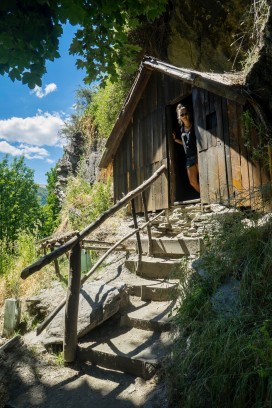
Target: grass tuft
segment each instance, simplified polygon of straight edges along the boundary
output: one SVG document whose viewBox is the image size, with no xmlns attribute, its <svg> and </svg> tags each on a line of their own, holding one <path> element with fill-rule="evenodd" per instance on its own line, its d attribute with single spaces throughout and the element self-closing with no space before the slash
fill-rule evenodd
<svg viewBox="0 0 272 408">
<path fill-rule="evenodd" d="M 177 331 L 179 334 L 166 368 L 166 375 L 170 396 L 170 405 L 174 407 L 204 408 L 209 407 L 232 408 L 263 408 L 272 406 L 272 276 L 272 221 L 268 219 L 264 223 L 259 215 L 253 213 L 249 216 L 238 212 L 215 218 L 213 235 L 205 239 L 205 249 L 198 266 L 205 274 L 194 273 L 188 268 L 181 278 L 181 302 L 175 321 Z M 212 298 L 225 283 L 232 279 L 239 282 L 240 291 L 237 295 L 239 299 L 239 307 L 232 313 L 220 313 L 213 305 Z"/>
</svg>

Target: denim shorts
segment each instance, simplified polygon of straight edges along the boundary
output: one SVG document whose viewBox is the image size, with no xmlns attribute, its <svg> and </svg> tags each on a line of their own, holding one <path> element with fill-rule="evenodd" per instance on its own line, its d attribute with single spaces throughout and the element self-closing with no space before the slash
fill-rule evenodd
<svg viewBox="0 0 272 408">
<path fill-rule="evenodd" d="M 196 164 L 198 163 L 196 154 L 195 156 L 191 156 L 186 158 L 186 166 L 187 168 L 191 167 Z"/>
</svg>

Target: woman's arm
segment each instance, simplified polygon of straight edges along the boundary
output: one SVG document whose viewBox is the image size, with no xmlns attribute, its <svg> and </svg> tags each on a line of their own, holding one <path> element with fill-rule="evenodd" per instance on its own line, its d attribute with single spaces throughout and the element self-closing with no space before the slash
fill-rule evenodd
<svg viewBox="0 0 272 408">
<path fill-rule="evenodd" d="M 182 145 L 183 144 L 181 139 L 176 137 L 176 133 L 174 132 L 172 132 L 172 134 L 174 142 L 175 142 Z"/>
</svg>

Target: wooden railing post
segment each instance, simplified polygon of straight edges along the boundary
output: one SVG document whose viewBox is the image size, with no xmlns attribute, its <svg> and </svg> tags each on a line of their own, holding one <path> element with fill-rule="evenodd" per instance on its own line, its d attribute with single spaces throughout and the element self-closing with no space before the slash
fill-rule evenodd
<svg viewBox="0 0 272 408">
<path fill-rule="evenodd" d="M 65 324 L 63 345 L 64 359 L 65 362 L 74 362 L 76 357 L 77 341 L 77 324 L 78 316 L 79 300 L 79 296 L 81 284 L 81 246 L 78 242 L 71 250 L 69 270 L 68 290 L 67 293 L 65 313 Z"/>
<path fill-rule="evenodd" d="M 153 247 L 151 230 L 151 226 L 149 223 L 147 226 L 148 244 L 148 255 L 151 256 L 153 255 Z M 147 208 L 146 195 L 145 191 L 144 190 L 141 194 L 142 196 L 142 200 L 144 211 L 145 221 L 148 222 L 149 220 Z"/>
<path fill-rule="evenodd" d="M 132 212 L 134 227 L 134 229 L 138 231 L 136 232 L 137 248 L 138 258 L 138 262 L 136 270 L 137 273 L 140 270 L 142 258 L 142 248 L 140 234 L 139 230 L 138 230 L 138 225 L 136 213 L 135 206 L 135 200 L 133 199 L 132 198 L 131 203 Z"/>
</svg>

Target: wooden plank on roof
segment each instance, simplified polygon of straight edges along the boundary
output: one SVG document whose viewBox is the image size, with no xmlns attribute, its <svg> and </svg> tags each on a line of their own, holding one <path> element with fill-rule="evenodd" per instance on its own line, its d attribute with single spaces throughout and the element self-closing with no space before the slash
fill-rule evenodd
<svg viewBox="0 0 272 408">
<path fill-rule="evenodd" d="M 210 92 L 232 100 L 241 102 L 242 104 L 245 100 L 245 96 L 243 94 L 241 89 L 237 86 L 228 85 L 210 78 L 205 77 L 204 75 L 198 72 L 191 70 L 175 67 L 160 61 L 152 62 L 145 61 L 144 65 L 151 68 L 164 73 L 174 78 L 178 78 L 185 82 L 202 89 L 205 89 Z"/>
</svg>

